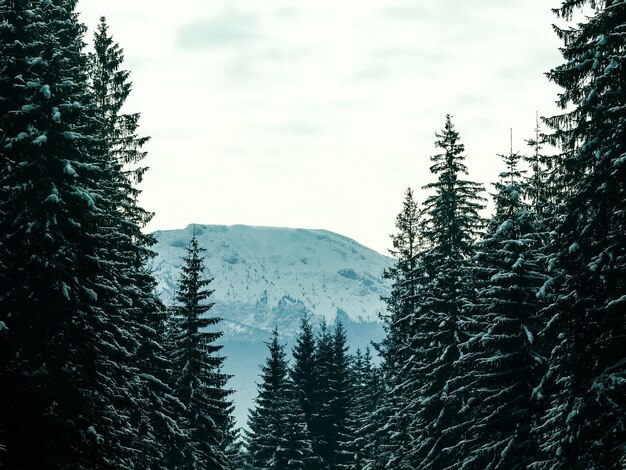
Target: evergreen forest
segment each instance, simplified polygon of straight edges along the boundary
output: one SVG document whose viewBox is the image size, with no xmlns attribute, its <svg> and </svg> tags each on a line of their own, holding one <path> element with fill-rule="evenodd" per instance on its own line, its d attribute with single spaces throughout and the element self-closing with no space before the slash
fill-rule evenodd
<svg viewBox="0 0 626 470">
<path fill-rule="evenodd" d="M 545 75 L 558 88 L 559 115 L 542 117 L 523 151 L 509 150 L 498 156 L 501 176 L 487 188 L 469 176 L 463 139 L 451 113 L 433 124 L 432 155 L 420 157 L 430 172 L 430 183 L 416 191 L 406 188 L 391 236 L 392 265 L 383 274 L 391 286 L 382 320 L 385 339 L 352 352 L 342 321 L 318 324 L 310 315 L 303 315 L 294 347 L 287 347 L 278 328 L 267 338 L 266 357 L 260 359 L 256 399 L 245 424 L 234 422 L 231 378 L 224 370 L 221 319 L 213 314 L 212 279 L 204 274 L 205 251 L 194 233 L 188 241 L 173 304 L 165 305 L 156 293 L 156 281 L 150 269 L 155 238 L 143 229 L 153 216 L 139 204 L 148 138 L 139 131 L 140 115 L 124 111 L 133 84 L 121 49 L 103 16 L 91 38 L 78 16 L 78 0 L 0 0 L 0 469 L 327 470 L 617 470 L 626 468 L 626 0 L 563 0 L 553 14 L 568 26 L 553 27 L 561 43 L 562 62 Z"/>
</svg>

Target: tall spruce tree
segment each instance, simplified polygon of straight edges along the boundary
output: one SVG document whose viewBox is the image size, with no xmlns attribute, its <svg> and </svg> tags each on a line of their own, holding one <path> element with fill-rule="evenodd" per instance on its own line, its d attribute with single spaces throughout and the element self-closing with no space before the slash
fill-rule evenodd
<svg viewBox="0 0 626 470">
<path fill-rule="evenodd" d="M 186 439 L 177 455 L 173 456 L 174 468 L 185 469 L 211 468 L 218 470 L 230 468 L 230 464 L 224 452 L 224 441 L 228 438 L 226 431 L 231 407 L 227 397 L 232 392 L 225 387 L 229 377 L 220 371 L 225 358 L 218 355 L 222 347 L 216 343 L 223 333 L 215 329 L 221 318 L 205 315 L 214 304 L 207 301 L 213 291 L 207 289 L 212 279 L 204 278 L 204 266 L 202 254 L 205 250 L 200 247 L 194 230 L 186 252 L 176 295 L 177 305 L 172 308 L 172 315 L 174 351 L 174 394 L 186 408 L 180 422 L 186 434 Z"/>
<path fill-rule="evenodd" d="M 316 379 L 315 356 L 315 338 L 310 316 L 306 313 L 302 318 L 300 324 L 300 329 L 296 338 L 296 343 L 292 351 L 294 363 L 290 370 L 290 375 L 294 385 L 300 407 L 304 414 L 305 420 L 309 429 L 313 420 L 317 405 L 316 400 L 315 385 Z"/>
<path fill-rule="evenodd" d="M 421 260 L 424 277 L 419 294 L 419 308 L 414 320 L 415 327 L 410 343 L 413 352 L 402 372 L 401 394 L 408 399 L 404 404 L 404 414 L 412 418 L 406 429 L 414 441 L 408 450 L 412 466 L 425 469 L 446 468 L 458 460 L 454 447 L 461 442 L 459 425 L 461 421 L 458 414 L 463 400 L 452 393 L 450 381 L 453 377 L 454 365 L 460 356 L 459 346 L 466 338 L 460 320 L 473 296 L 471 261 L 474 251 L 474 242 L 483 225 L 478 211 L 483 208 L 480 184 L 461 178 L 468 171 L 464 164 L 464 148 L 448 114 L 443 131 L 437 134 L 436 146 L 442 151 L 432 157 L 431 171 L 438 180 L 424 187 L 433 192 L 424 202 L 425 218 L 422 231 L 426 246 Z"/>
<path fill-rule="evenodd" d="M 131 91 L 129 72 L 121 69 L 123 62 L 123 52 L 109 34 L 105 19 L 101 18 L 94 36 L 94 50 L 89 56 L 89 76 L 98 125 L 96 130 L 101 151 L 106 157 L 108 166 L 115 169 L 115 177 L 109 188 L 109 195 L 114 196 L 118 207 L 119 221 L 117 231 L 125 234 L 125 243 L 121 245 L 119 236 L 111 238 L 112 245 L 103 256 L 114 255 L 120 272 L 126 278 L 120 284 L 120 292 L 126 301 L 122 306 L 136 323 L 136 332 L 139 344 L 134 363 L 137 372 L 135 417 L 133 425 L 138 431 L 139 460 L 134 463 L 141 468 L 168 468 L 167 443 L 180 441 L 184 434 L 178 425 L 176 418 L 182 411 L 182 405 L 173 395 L 169 383 L 169 371 L 172 366 L 164 348 L 167 317 L 165 309 L 155 294 L 155 281 L 145 264 L 155 255 L 148 249 L 154 242 L 152 235 L 142 233 L 141 229 L 153 216 L 137 204 L 137 197 L 141 192 L 135 187 L 146 168 L 136 167 L 146 155 L 141 149 L 148 139 L 137 135 L 139 114 L 125 115 L 120 111 Z"/>
<path fill-rule="evenodd" d="M 556 287 L 556 299 L 547 311 L 550 316 L 548 327 L 554 340 L 546 383 L 550 384 L 549 408 L 537 430 L 544 454 L 532 468 L 543 469 L 624 468 L 626 464 L 626 361 L 624 355 L 624 340 L 626 333 L 626 240 L 623 233 L 626 222 L 626 159 L 623 152 L 626 139 L 626 109 L 624 105 L 626 89 L 625 51 L 626 3 L 619 1 L 568 0 L 555 13 L 571 23 L 565 28 L 554 28 L 564 44 L 561 49 L 565 62 L 551 71 L 547 76 L 562 88 L 558 103 L 565 112 L 546 121 L 553 130 L 549 140 L 563 148 L 559 185 L 568 189 L 568 197 L 564 199 L 562 217 L 556 230 L 555 253 L 551 261 L 560 268 L 560 275 L 552 282 Z M 571 24 L 574 11 L 583 10 L 586 16 L 575 25 Z"/>
<path fill-rule="evenodd" d="M 59 0 L 55 2 L 0 2 L 0 45 L 0 125 L 4 158 L 0 164 L 0 228 L 5 235 L 0 243 L 0 265 L 2 269 L 2 321 L 8 329 L 7 340 L 3 346 L 2 375 L 3 429 L 7 438 L 7 453 L 0 458 L 11 468 L 90 468 L 131 467 L 139 456 L 133 416 L 137 403 L 132 356 L 139 346 L 137 322 L 128 309 L 133 302 L 121 293 L 132 275 L 127 256 L 135 257 L 142 250 L 122 227 L 126 221 L 120 214 L 119 167 L 112 162 L 104 144 L 98 114 L 88 81 L 86 56 L 82 53 L 84 26 L 78 23 L 74 0 Z M 112 239 L 121 251 L 112 251 Z"/>
<path fill-rule="evenodd" d="M 536 256 L 541 239 L 538 232 L 539 218 L 524 198 L 529 185 L 525 184 L 523 173 L 518 167 L 521 156 L 511 150 L 508 155 L 502 155 L 506 168 L 495 185 L 495 214 L 489 222 L 486 235 L 478 244 L 476 259 L 477 297 L 468 315 L 462 321 L 467 340 L 459 346 L 461 354 L 455 366 L 455 378 L 451 381 L 453 390 L 465 404 L 460 413 L 466 432 L 457 450 L 462 457 L 458 468 L 470 469 L 526 468 L 536 455 L 538 447 L 531 433 L 537 407 L 533 398 L 533 390 L 539 382 L 545 360 L 538 351 L 535 343 L 541 324 L 539 312 L 541 305 L 536 295 L 546 280 Z"/>
<path fill-rule="evenodd" d="M 408 460 L 408 447 L 412 445 L 411 439 L 407 433 L 408 417 L 403 407 L 410 397 L 404 396 L 404 392 L 409 392 L 402 385 L 405 378 L 403 370 L 412 354 L 410 341 L 419 299 L 418 294 L 423 270 L 419 269 L 421 250 L 421 211 L 414 198 L 412 189 L 407 188 L 402 210 L 396 217 L 396 226 L 397 232 L 391 236 L 392 246 L 390 253 L 395 259 L 394 264 L 384 272 L 384 277 L 392 282 L 391 294 L 385 300 L 387 304 L 387 313 L 383 318 L 386 334 L 385 338 L 377 347 L 383 361 L 382 369 L 387 390 L 383 402 L 370 419 L 378 423 L 376 427 L 376 437 L 372 442 L 377 444 L 378 451 L 369 453 L 379 462 L 373 468 L 380 468 L 381 464 L 400 469 L 412 466 Z"/>
</svg>

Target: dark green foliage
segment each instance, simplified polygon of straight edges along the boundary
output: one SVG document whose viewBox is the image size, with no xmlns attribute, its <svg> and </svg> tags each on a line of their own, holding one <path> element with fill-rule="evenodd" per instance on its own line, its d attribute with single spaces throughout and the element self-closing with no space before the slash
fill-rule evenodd
<svg viewBox="0 0 626 470">
<path fill-rule="evenodd" d="M 392 281 L 391 295 L 386 299 L 388 314 L 383 317 L 387 334 L 385 339 L 376 347 L 383 360 L 382 371 L 386 393 L 379 406 L 369 418 L 372 422 L 367 426 L 371 434 L 367 452 L 372 460 L 373 468 L 404 468 L 409 465 L 407 458 L 411 440 L 407 434 L 408 418 L 403 408 L 406 401 L 403 394 L 406 390 L 401 386 L 406 378 L 405 367 L 412 353 L 409 343 L 414 331 L 414 316 L 417 310 L 419 300 L 418 295 L 423 274 L 421 267 L 422 244 L 421 225 L 421 211 L 414 199 L 412 190 L 407 188 L 402 210 L 396 217 L 396 234 L 391 236 L 393 249 L 389 251 L 395 259 L 394 265 L 384 272 L 384 277 Z"/>
<path fill-rule="evenodd" d="M 300 326 L 300 330 L 296 340 L 296 344 L 292 352 L 294 362 L 293 366 L 290 370 L 290 375 L 295 388 L 299 404 L 304 414 L 304 417 L 309 429 L 316 413 L 317 401 L 315 384 L 317 379 L 315 359 L 315 351 L 316 345 L 312 326 L 310 316 L 305 314 L 302 318 Z"/>
<path fill-rule="evenodd" d="M 173 386 L 175 396 L 185 407 L 180 424 L 187 436 L 178 455 L 174 455 L 174 468 L 186 469 L 207 468 L 217 469 L 230 468 L 225 452 L 224 441 L 228 438 L 226 434 L 231 406 L 227 399 L 231 392 L 225 388 L 228 377 L 220 371 L 225 358 L 218 355 L 222 346 L 216 344 L 222 333 L 214 329 L 221 319 L 205 315 L 211 308 L 213 304 L 206 301 L 213 292 L 207 288 L 211 280 L 203 277 L 204 265 L 202 255 L 204 249 L 200 247 L 194 232 L 187 248 L 176 295 L 177 306 L 172 307 L 172 338 L 174 347 L 173 362 Z"/>
<path fill-rule="evenodd" d="M 148 139 L 136 137 L 139 114 L 127 115 L 121 113 L 121 109 L 131 90 L 128 72 L 120 69 L 123 63 L 123 53 L 109 34 L 105 19 L 101 19 L 94 37 L 94 51 L 89 57 L 89 74 L 98 125 L 97 129 L 99 148 L 107 157 L 107 165 L 115 176 L 107 185 L 109 197 L 115 197 L 118 220 L 116 230 L 118 235 L 112 233 L 110 245 L 102 256 L 114 257 L 124 278 L 120 283 L 119 292 L 123 299 L 127 316 L 135 321 L 135 333 L 139 343 L 134 363 L 138 378 L 134 392 L 136 401 L 132 427 L 138 430 L 138 457 L 134 464 L 141 468 L 167 468 L 168 452 L 165 443 L 174 442 L 183 438 L 183 431 L 178 427 L 177 418 L 183 408 L 181 403 L 173 397 L 169 384 L 171 364 L 164 346 L 167 320 L 165 308 L 155 295 L 155 281 L 144 265 L 154 254 L 147 248 L 154 243 L 153 236 L 141 233 L 141 227 L 153 216 L 137 205 L 138 189 L 133 185 L 144 169 L 130 170 L 130 165 L 139 164 L 146 154 L 139 149 Z M 120 233 L 124 234 L 126 242 L 120 243 Z"/>
<path fill-rule="evenodd" d="M 374 417 L 377 409 L 382 405 L 384 391 L 380 371 L 374 366 L 369 348 L 367 348 L 364 355 L 359 349 L 351 360 L 351 411 L 347 426 L 352 439 L 344 441 L 342 446 L 343 458 L 341 468 L 355 470 L 359 470 L 367 468 L 378 468 L 372 464 L 382 457 L 378 433 L 378 424 Z"/>
<path fill-rule="evenodd" d="M 425 219 L 422 231 L 426 246 L 421 256 L 422 280 L 419 294 L 419 305 L 412 320 L 414 327 L 409 343 L 412 354 L 404 368 L 399 386 L 402 399 L 403 414 L 411 419 L 405 428 L 411 437 L 408 452 L 411 465 L 426 469 L 447 467 L 457 460 L 454 447 L 461 442 L 462 431 L 458 414 L 464 400 L 452 391 L 450 381 L 454 376 L 454 365 L 460 356 L 459 345 L 467 338 L 461 327 L 461 318 L 474 295 L 471 269 L 471 257 L 474 253 L 473 243 L 482 225 L 478 211 L 483 207 L 479 184 L 460 178 L 468 172 L 464 164 L 464 148 L 448 114 L 443 131 L 437 134 L 436 146 L 443 152 L 432 157 L 431 171 L 438 179 L 424 188 L 434 191 L 424 202 Z"/>
<path fill-rule="evenodd" d="M 554 288 L 554 301 L 545 313 L 550 317 L 546 335 L 554 340 L 549 361 L 550 369 L 544 381 L 549 408 L 538 427 L 538 439 L 542 442 L 543 456 L 532 468 L 553 469 L 623 468 L 626 464 L 626 398 L 626 368 L 624 358 L 624 338 L 626 334 L 626 238 L 623 233 L 626 222 L 626 160 L 623 155 L 626 138 L 625 89 L 626 5 L 620 1 L 577 1 L 565 1 L 555 13 L 568 20 L 577 9 L 591 7 L 582 23 L 555 30 L 563 42 L 562 53 L 565 62 L 547 74 L 551 80 L 562 87 L 558 103 L 565 112 L 546 120 L 554 132 L 549 136 L 551 143 L 561 146 L 563 153 L 556 183 L 568 191 L 563 204 L 554 242 L 555 250 L 550 262 L 558 268 L 551 283 Z"/>
<path fill-rule="evenodd" d="M 144 276 L 137 261 L 143 249 L 123 227 L 125 221 L 119 214 L 122 195 L 117 167 L 109 157 L 88 80 L 86 56 L 82 53 L 84 28 L 77 20 L 74 1 L 42 2 L 13 1 L 0 3 L 0 123 L 3 157 L 0 168 L 0 224 L 3 235 L 0 250 L 3 282 L 1 288 L 2 320 L 8 329 L 2 362 L 3 424 L 8 449 L 3 459 L 12 468 L 39 468 L 44 463 L 50 468 L 128 467 L 137 457 L 136 433 L 131 426 L 137 398 L 131 357 L 139 345 L 136 320 L 128 309 L 132 301 L 120 292 L 134 270 L 138 278 Z M 111 250 L 113 237 L 119 250 Z"/>
<path fill-rule="evenodd" d="M 267 470 L 303 470 L 315 468 L 319 459 L 315 457 L 306 423 L 298 399 L 298 392 L 290 378 L 283 345 L 279 343 L 277 330 L 274 330 L 271 342 L 267 343 L 269 350 L 269 356 L 261 369 L 261 381 L 258 385 L 258 394 L 254 408 L 250 413 L 248 424 L 250 429 L 248 435 L 248 467 L 252 469 Z"/>
<path fill-rule="evenodd" d="M 546 279 L 537 260 L 537 249 L 542 241 L 538 235 L 538 216 L 523 199 L 528 187 L 518 166 L 520 156 L 512 151 L 502 156 L 506 167 L 494 189 L 495 213 L 489 222 L 486 235 L 478 244 L 475 269 L 477 297 L 469 315 L 461 320 L 468 339 L 460 347 L 461 355 L 456 363 L 455 376 L 450 386 L 464 403 L 460 417 L 467 431 L 458 450 L 461 457 L 460 468 L 484 469 L 497 468 L 525 468 L 536 457 L 538 446 L 531 433 L 537 409 L 533 390 L 539 382 L 545 361 L 537 351 L 536 340 L 541 324 L 539 313 L 541 306 L 536 294 Z"/>
</svg>

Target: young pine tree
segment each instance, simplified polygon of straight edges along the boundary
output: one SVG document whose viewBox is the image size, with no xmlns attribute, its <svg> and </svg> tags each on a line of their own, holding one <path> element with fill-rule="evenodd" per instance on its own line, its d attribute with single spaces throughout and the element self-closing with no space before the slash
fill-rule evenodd
<svg viewBox="0 0 626 470">
<path fill-rule="evenodd" d="M 405 193 L 402 211 L 396 216 L 396 225 L 397 233 L 391 236 L 393 249 L 389 250 L 395 261 L 393 265 L 384 272 L 384 277 L 392 282 L 392 288 L 390 296 L 386 299 L 388 315 L 383 318 L 385 320 L 386 336 L 379 348 L 384 361 L 384 367 L 387 373 L 387 382 L 392 383 L 398 371 L 403 365 L 410 352 L 407 347 L 408 339 L 411 334 L 411 323 L 417 307 L 421 270 L 418 270 L 421 245 L 420 226 L 420 209 L 414 199 L 412 189 L 408 188 Z"/>
<path fill-rule="evenodd" d="M 375 418 L 375 412 L 382 405 L 383 391 L 382 382 L 379 370 L 373 365 L 370 349 L 366 347 L 365 354 L 358 349 L 351 361 L 351 392 L 352 398 L 350 415 L 348 425 L 352 439 L 345 442 L 342 451 L 348 454 L 344 460 L 342 468 L 354 470 L 358 470 L 378 468 L 375 464 L 380 457 L 381 447 L 377 433 L 379 424 Z"/>
<path fill-rule="evenodd" d="M 560 276 L 555 280 L 556 298 L 547 311 L 550 315 L 549 328 L 555 341 L 551 351 L 547 381 L 552 384 L 548 409 L 538 429 L 543 454 L 532 468 L 541 469 L 624 468 L 626 464 L 626 428 L 623 417 L 626 413 L 626 362 L 624 358 L 624 339 L 626 335 L 626 238 L 623 231 L 626 226 L 626 159 L 623 152 L 626 139 L 626 109 L 624 105 L 626 89 L 626 63 L 625 48 L 626 4 L 619 1 L 565 0 L 555 12 L 561 18 L 571 20 L 575 11 L 585 11 L 584 19 L 563 29 L 554 28 L 564 44 L 561 49 L 565 62 L 551 71 L 547 76 L 562 88 L 558 103 L 565 112 L 546 121 L 553 130 L 550 143 L 562 145 L 563 153 L 559 184 L 570 192 L 564 200 L 562 216 L 556 230 L 555 253 L 551 260 L 560 270 Z"/>
<path fill-rule="evenodd" d="M 186 434 L 186 439 L 181 448 L 177 449 L 173 457 L 172 467 L 180 469 L 212 468 L 218 470 L 230 468 L 230 464 L 224 452 L 224 441 L 228 438 L 226 434 L 231 406 L 227 398 L 231 391 L 225 388 L 229 377 L 220 371 L 225 358 L 218 355 L 222 346 L 216 344 L 222 333 L 214 330 L 220 318 L 205 315 L 211 308 L 213 304 L 206 301 L 213 292 L 207 288 L 211 280 L 203 277 L 204 265 L 202 255 L 204 249 L 200 247 L 194 231 L 187 248 L 176 297 L 177 305 L 172 308 L 172 334 L 174 346 L 174 368 L 173 379 L 175 396 L 184 405 L 185 409 L 180 424 Z"/>
<path fill-rule="evenodd" d="M 374 442 L 380 443 L 379 450 L 372 457 L 398 469 L 409 467 L 408 456 L 408 446 L 413 445 L 407 433 L 408 417 L 403 408 L 409 398 L 403 394 L 410 391 L 404 387 L 404 370 L 408 360 L 412 355 L 410 340 L 419 301 L 418 294 L 423 271 L 420 267 L 421 240 L 420 225 L 421 210 L 414 199 L 412 190 L 407 188 L 402 210 L 397 216 L 396 221 L 397 234 L 391 235 L 393 249 L 389 252 L 395 259 L 394 265 L 384 272 L 384 277 L 392 282 L 391 294 L 386 300 L 388 314 L 382 318 L 385 322 L 386 338 L 377 346 L 383 361 L 382 369 L 387 390 L 384 399 L 376 413 L 370 418 L 378 423 Z"/>
<path fill-rule="evenodd" d="M 257 470 L 306 470 L 317 467 L 319 463 L 313 451 L 310 435 L 304 418 L 304 414 L 300 408 L 296 388 L 290 379 L 284 346 L 279 343 L 277 330 L 274 330 L 271 342 L 267 343 L 269 355 L 261 369 L 261 381 L 258 385 L 258 395 L 255 401 L 255 408 L 251 410 L 249 417 L 248 446 L 248 467 Z"/>
<path fill-rule="evenodd" d="M 316 380 L 315 357 L 315 338 L 311 321 L 310 316 L 306 314 L 301 319 L 300 327 L 292 353 L 294 361 L 292 368 L 290 370 L 290 376 L 294 385 L 298 399 L 299 405 L 303 412 L 309 430 L 318 406 L 315 387 Z"/>
</svg>

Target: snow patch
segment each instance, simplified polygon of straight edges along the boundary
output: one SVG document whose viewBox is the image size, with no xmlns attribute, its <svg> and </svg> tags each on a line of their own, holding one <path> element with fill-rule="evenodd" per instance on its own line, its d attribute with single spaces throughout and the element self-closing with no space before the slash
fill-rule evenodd
<svg viewBox="0 0 626 470">
<path fill-rule="evenodd" d="M 83 290 L 91 300 L 96 301 L 98 298 L 97 293 L 93 290 L 89 288 L 85 287 L 83 287 Z"/>
<path fill-rule="evenodd" d="M 617 158 L 613 161 L 613 166 L 620 166 L 626 163 L 626 153 Z"/>
<path fill-rule="evenodd" d="M 65 160 L 64 159 L 64 164 L 63 173 L 68 176 L 76 176 L 77 174 L 75 170 L 72 166 L 69 161 Z"/>
<path fill-rule="evenodd" d="M 46 84 L 41 87 L 40 91 L 46 99 L 50 99 L 52 95 L 51 96 L 50 86 Z"/>
<path fill-rule="evenodd" d="M 47 142 L 47 136 L 44 134 L 42 134 L 35 139 L 33 140 L 33 144 L 37 145 L 41 145 Z"/>
<path fill-rule="evenodd" d="M 495 233 L 496 237 L 507 231 L 510 230 L 513 225 L 512 219 L 508 219 L 500 225 L 497 229 Z"/>
<path fill-rule="evenodd" d="M 53 107 L 52 110 L 52 118 L 53 122 L 58 123 L 60 123 L 61 119 L 61 113 L 60 113 L 58 108 L 57 107 Z"/>
<path fill-rule="evenodd" d="M 626 303 L 626 295 L 622 295 L 621 297 L 615 300 L 611 301 L 607 304 L 607 307 L 615 307 L 621 304 Z"/>
<path fill-rule="evenodd" d="M 64 137 L 70 140 L 76 140 L 81 138 L 83 136 L 79 133 L 70 131 L 66 131 L 64 132 L 63 133 Z"/>
<path fill-rule="evenodd" d="M 46 199 L 45 201 L 48 202 L 55 203 L 59 203 L 60 201 L 58 194 L 51 193 Z"/>
<path fill-rule="evenodd" d="M 530 344 L 533 344 L 534 342 L 534 336 L 532 332 L 524 325 L 522 325 L 522 327 L 526 335 L 527 339 Z"/>
<path fill-rule="evenodd" d="M 66 300 L 70 300 L 70 293 L 71 289 L 68 285 L 63 282 L 61 285 L 61 292 L 63 296 Z"/>
</svg>

